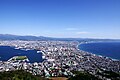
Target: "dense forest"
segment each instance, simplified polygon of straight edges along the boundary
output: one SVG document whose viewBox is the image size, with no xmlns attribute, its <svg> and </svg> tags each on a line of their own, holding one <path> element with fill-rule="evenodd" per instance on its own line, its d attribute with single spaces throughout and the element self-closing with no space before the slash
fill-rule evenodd
<svg viewBox="0 0 120 80">
<path fill-rule="evenodd" d="M 15 71 L 3 72 L 0 73 L 0 80 L 48 80 L 44 78 L 39 76 L 35 76 L 30 73 L 27 72 L 22 70 L 17 70 L 19 71 Z"/>
<path fill-rule="evenodd" d="M 50 80 L 44 77 L 32 75 L 32 74 L 22 70 L 17 70 L 19 71 L 12 71 L 4 72 L 0 72 L 0 80 Z M 74 71 L 72 72 L 77 76 L 69 77 L 68 76 L 68 80 L 102 80 L 100 79 L 99 78 L 92 75 L 86 72 Z M 120 80 L 120 74 L 113 72 L 109 71 L 105 71 L 102 73 L 97 73 L 100 75 L 104 77 L 109 78 L 112 80 Z"/>
</svg>

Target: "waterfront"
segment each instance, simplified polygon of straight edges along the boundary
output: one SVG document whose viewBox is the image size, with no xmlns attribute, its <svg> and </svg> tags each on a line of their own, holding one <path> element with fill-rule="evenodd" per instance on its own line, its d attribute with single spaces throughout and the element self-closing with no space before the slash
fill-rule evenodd
<svg viewBox="0 0 120 80">
<path fill-rule="evenodd" d="M 120 60 L 120 42 L 91 42 L 93 43 L 89 43 L 81 44 L 79 45 L 79 49 L 92 53 L 98 55 L 106 56 L 107 57 L 111 57 L 111 58 Z"/>
<path fill-rule="evenodd" d="M 27 56 L 29 60 L 30 63 L 37 62 L 41 62 L 42 60 L 42 53 L 37 53 L 37 51 L 35 50 L 27 50 L 15 49 L 14 47 L 4 46 L 0 46 L 0 61 L 6 61 L 11 58 L 15 56 Z"/>
<path fill-rule="evenodd" d="M 18 58 L 16 59 L 21 59 L 21 55 L 23 59 L 23 56 L 24 56 L 26 60 L 28 61 L 29 60 L 39 59 L 41 56 L 36 56 L 36 54 L 42 53 L 42 57 L 44 57 L 44 60 L 41 62 L 32 61 L 35 63 L 28 63 L 24 60 L 13 60 L 17 57 L 12 58 L 12 60 L 6 61 L 1 60 L 0 63 L 0 72 L 17 70 L 21 70 L 21 69 L 31 73 L 34 75 L 40 75 L 48 78 L 51 77 L 65 76 L 69 77 L 74 76 L 76 75 L 71 71 L 80 71 L 84 72 L 85 71 L 89 72 L 89 74 L 94 75 L 94 76 L 104 80 L 110 79 L 101 75 L 100 74 L 105 74 L 104 73 L 104 71 L 111 71 L 117 73 L 119 73 L 120 71 L 120 61 L 109 58 L 104 57 L 95 55 L 85 51 L 79 50 L 78 49 L 78 45 L 85 42 L 72 41 L 28 41 L 16 40 L 13 40 L 9 41 L 0 41 L 0 46 L 5 46 L 1 48 L 6 48 L 6 46 L 7 46 L 8 48 L 9 49 L 3 49 L 1 51 L 9 52 L 5 55 L 7 55 L 11 54 L 11 50 L 15 50 L 26 52 L 25 55 L 22 55 L 24 53 L 17 52 L 17 55 L 13 55 L 13 56 L 20 56 Z M 30 59 L 29 54 L 32 54 L 33 53 L 33 54 Z M 4 55 L 6 54 L 2 52 L 1 52 L 0 53 Z M 35 51 L 35 53 L 31 52 L 31 51 Z M 9 50 L 10 48 L 11 49 L 10 52 Z M 10 45 L 11 47 L 8 47 Z M 31 53 L 29 53 L 30 50 Z M 29 59 L 26 59 L 27 56 L 27 58 Z M 16 54 L 15 52 L 14 54 Z M 28 57 L 27 55 L 28 53 Z M 34 57 L 35 56 L 37 57 Z"/>
</svg>

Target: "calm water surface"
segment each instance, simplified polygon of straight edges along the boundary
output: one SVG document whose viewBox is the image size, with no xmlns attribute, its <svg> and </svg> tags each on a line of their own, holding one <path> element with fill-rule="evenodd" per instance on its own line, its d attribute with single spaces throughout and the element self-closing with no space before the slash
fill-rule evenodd
<svg viewBox="0 0 120 80">
<path fill-rule="evenodd" d="M 30 63 L 37 62 L 41 62 L 42 60 L 42 53 L 37 53 L 37 51 L 36 50 L 32 50 L 24 51 L 26 50 L 15 49 L 14 47 L 4 46 L 0 46 L 0 60 L 5 61 L 6 61 L 12 57 L 15 56 L 27 56 L 30 61 Z"/>
<path fill-rule="evenodd" d="M 107 57 L 111 57 L 111 58 L 120 60 L 120 42 L 95 42 L 97 43 L 93 43 L 81 44 L 79 47 L 79 49 L 89 52 L 99 55 L 106 56 Z"/>
</svg>

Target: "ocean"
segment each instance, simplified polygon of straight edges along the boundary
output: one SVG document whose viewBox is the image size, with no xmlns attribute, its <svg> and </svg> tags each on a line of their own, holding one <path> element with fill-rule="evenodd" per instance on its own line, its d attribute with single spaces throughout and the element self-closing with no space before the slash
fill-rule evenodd
<svg viewBox="0 0 120 80">
<path fill-rule="evenodd" d="M 85 51 L 98 55 L 109 57 L 113 59 L 115 59 L 120 60 L 120 42 L 94 42 L 92 43 L 80 44 L 79 47 L 79 49 Z"/>
<path fill-rule="evenodd" d="M 27 51 L 19 49 L 15 49 L 14 47 L 4 46 L 0 46 L 0 61 L 6 61 L 11 58 L 15 56 L 27 56 L 29 60 L 30 63 L 39 62 L 43 61 L 42 58 L 42 53 L 37 53 L 37 50 L 27 50 Z"/>
</svg>

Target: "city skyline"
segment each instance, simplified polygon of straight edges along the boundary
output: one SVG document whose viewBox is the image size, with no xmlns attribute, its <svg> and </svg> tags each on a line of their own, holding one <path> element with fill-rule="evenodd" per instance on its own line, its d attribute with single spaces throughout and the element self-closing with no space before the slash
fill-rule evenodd
<svg viewBox="0 0 120 80">
<path fill-rule="evenodd" d="M 66 38 L 105 38 L 116 39 L 120 39 L 120 14 L 120 1 L 118 0 L 0 0 L 0 34 L 5 34 L 24 35 L 43 36 L 49 37 Z"/>
</svg>

